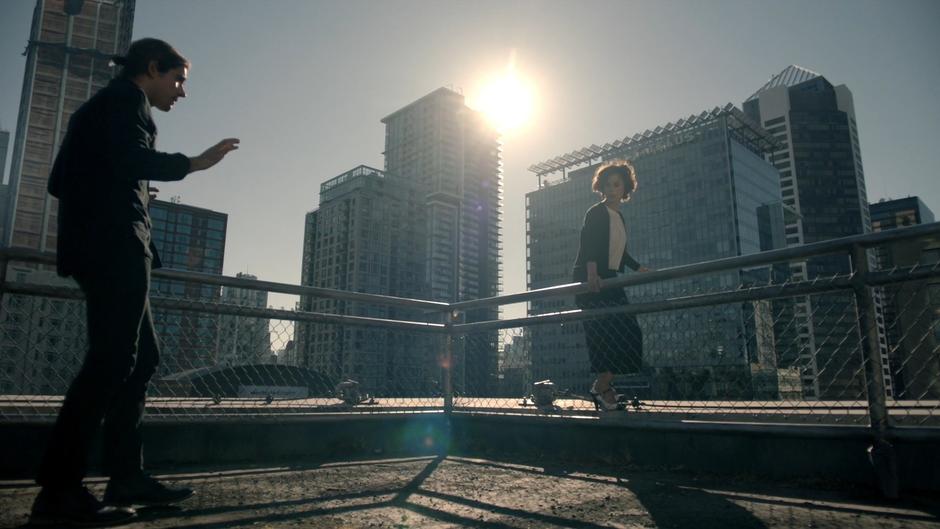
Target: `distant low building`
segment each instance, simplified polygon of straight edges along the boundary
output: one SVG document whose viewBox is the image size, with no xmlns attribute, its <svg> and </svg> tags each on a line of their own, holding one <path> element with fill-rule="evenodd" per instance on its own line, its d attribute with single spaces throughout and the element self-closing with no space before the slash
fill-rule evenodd
<svg viewBox="0 0 940 529">
<path fill-rule="evenodd" d="M 227 222 L 226 214 L 180 203 L 176 200 L 169 201 L 153 200 L 150 204 L 150 213 L 153 221 L 152 240 L 157 249 L 164 268 L 218 275 L 222 275 Z M 220 337 L 219 331 L 220 319 L 218 314 L 174 309 L 154 310 L 154 321 L 161 350 L 161 362 L 159 374 L 167 374 L 216 364 Z M 196 282 L 154 279 L 151 286 L 151 297 L 159 297 L 199 301 L 218 302 L 221 296 L 220 287 Z"/>
<path fill-rule="evenodd" d="M 271 359 L 271 346 L 270 319 L 247 315 L 242 316 L 225 314 L 219 317 L 219 345 L 215 362 L 220 365 L 241 365 L 255 363 L 268 363 Z M 267 291 L 225 286 L 222 290 L 221 303 L 242 306 L 248 308 L 267 308 L 268 295 Z M 236 277 L 242 279 L 257 280 L 256 276 L 245 273 L 237 273 Z"/>
<path fill-rule="evenodd" d="M 919 280 L 884 287 L 884 315 L 889 354 L 890 371 L 896 400 L 940 399 L 940 288 L 940 280 Z M 873 231 L 882 231 L 935 222 L 934 213 L 916 196 L 870 204 Z M 886 270 L 919 266 L 933 266 L 940 261 L 940 241 L 910 240 L 890 243 L 876 248 L 879 269 Z"/>
<path fill-rule="evenodd" d="M 498 369 L 498 394 L 501 396 L 520 397 L 530 392 L 532 382 L 529 332 L 524 328 L 520 335 L 511 336 L 508 342 L 503 343 L 499 354 Z"/>
</svg>

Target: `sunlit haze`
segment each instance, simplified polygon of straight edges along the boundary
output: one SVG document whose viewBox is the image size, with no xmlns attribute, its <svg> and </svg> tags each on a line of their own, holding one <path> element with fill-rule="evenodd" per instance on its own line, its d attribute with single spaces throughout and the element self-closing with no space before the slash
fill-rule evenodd
<svg viewBox="0 0 940 529">
<path fill-rule="evenodd" d="M 530 120 L 533 116 L 535 101 L 535 94 L 532 85 L 518 74 L 513 60 L 504 71 L 484 80 L 476 98 L 468 101 L 468 106 L 481 111 L 486 115 L 491 124 L 505 136 L 519 132 Z"/>
</svg>

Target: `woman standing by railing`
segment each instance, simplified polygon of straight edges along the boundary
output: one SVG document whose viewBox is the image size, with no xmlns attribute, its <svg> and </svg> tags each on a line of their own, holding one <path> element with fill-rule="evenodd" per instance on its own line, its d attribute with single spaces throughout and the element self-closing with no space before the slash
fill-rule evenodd
<svg viewBox="0 0 940 529">
<path fill-rule="evenodd" d="M 576 303 L 580 309 L 593 309 L 627 305 L 628 301 L 622 288 L 600 290 L 600 280 L 614 277 L 627 266 L 636 271 L 644 272 L 649 270 L 641 265 L 627 252 L 627 238 L 625 222 L 619 210 L 622 203 L 627 202 L 637 187 L 635 169 L 630 162 L 623 160 L 605 162 L 596 170 L 591 189 L 603 195 L 603 200 L 590 208 L 586 213 L 580 236 L 579 252 L 573 270 L 573 281 L 588 283 L 589 292 L 577 295 Z M 611 382 L 615 374 L 635 373 L 639 371 L 642 359 L 642 334 L 635 316 L 622 313 L 616 313 L 583 322 L 591 369 L 597 374 L 590 391 L 597 409 L 607 411 L 621 408 Z"/>
</svg>

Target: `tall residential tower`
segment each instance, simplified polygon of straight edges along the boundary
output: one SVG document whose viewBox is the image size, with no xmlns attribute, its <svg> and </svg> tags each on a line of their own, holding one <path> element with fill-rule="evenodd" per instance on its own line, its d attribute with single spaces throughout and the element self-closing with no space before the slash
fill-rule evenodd
<svg viewBox="0 0 940 529">
<path fill-rule="evenodd" d="M 499 135 L 482 114 L 467 107 L 462 94 L 445 88 L 441 88 L 381 119 L 386 126 L 385 153 L 385 169 L 390 180 L 403 179 L 416 188 L 417 194 L 413 219 L 420 224 L 419 249 L 424 260 L 424 280 L 429 288 L 427 298 L 442 301 L 462 301 L 498 295 L 501 288 L 501 204 L 502 182 Z M 458 349 L 455 382 L 458 391 L 479 395 L 491 393 L 495 389 L 497 372 L 497 336 L 495 332 L 468 337 Z M 499 317 L 497 308 L 469 310 L 463 317 L 466 322 L 490 320 Z"/>
<path fill-rule="evenodd" d="M 319 208 L 307 214 L 304 240 L 302 285 L 367 293 L 419 298 L 427 291 L 423 269 L 423 257 L 419 251 L 419 229 L 412 215 L 417 201 L 410 182 L 389 178 L 384 171 L 361 165 L 320 184 Z M 375 327 L 298 322 L 296 337 L 299 365 L 323 374 L 335 382 L 348 377 L 360 382 L 364 391 L 381 395 L 423 396 L 434 392 L 440 374 L 435 372 L 432 345 L 425 336 Z M 301 297 L 300 307 L 303 311 L 385 318 L 416 319 L 421 318 L 421 311 L 305 295 Z"/>
<path fill-rule="evenodd" d="M 125 53 L 131 40 L 135 0 L 37 0 L 26 48 L 26 64 L 11 158 L 9 185 L 0 187 L 0 245 L 51 252 L 56 250 L 57 201 L 47 193 L 47 182 L 54 158 L 73 112 L 91 96 L 110 81 L 114 73 L 108 62 L 112 56 Z M 0 339 L 4 344 L 0 392 L 63 394 L 80 363 L 85 347 L 84 304 L 72 300 L 42 299 L 8 295 L 4 297 L 3 318 L 0 322 Z M 13 262 L 7 278 L 59 287 L 74 284 L 34 265 Z"/>
<path fill-rule="evenodd" d="M 96 92 L 110 81 L 115 72 L 109 63 L 111 56 L 125 53 L 131 40 L 135 0 L 37 0 L 26 55 L 26 68 L 12 158 L 10 183 L 11 201 L 7 214 L 6 230 L 2 238 L 9 246 L 55 252 L 57 207 L 55 199 L 45 191 L 53 160 L 73 112 Z"/>
</svg>

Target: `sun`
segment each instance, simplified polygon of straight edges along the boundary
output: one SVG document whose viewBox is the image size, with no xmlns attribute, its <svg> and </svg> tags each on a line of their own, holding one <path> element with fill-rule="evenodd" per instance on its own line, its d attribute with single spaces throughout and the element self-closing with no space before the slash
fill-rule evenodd
<svg viewBox="0 0 940 529">
<path fill-rule="evenodd" d="M 483 113 L 494 128 L 504 135 L 518 130 L 524 126 L 531 118 L 534 106 L 534 93 L 530 84 L 518 75 L 515 70 L 514 66 L 511 61 L 505 71 L 499 75 L 486 79 L 483 83 L 474 106 Z"/>
</svg>

